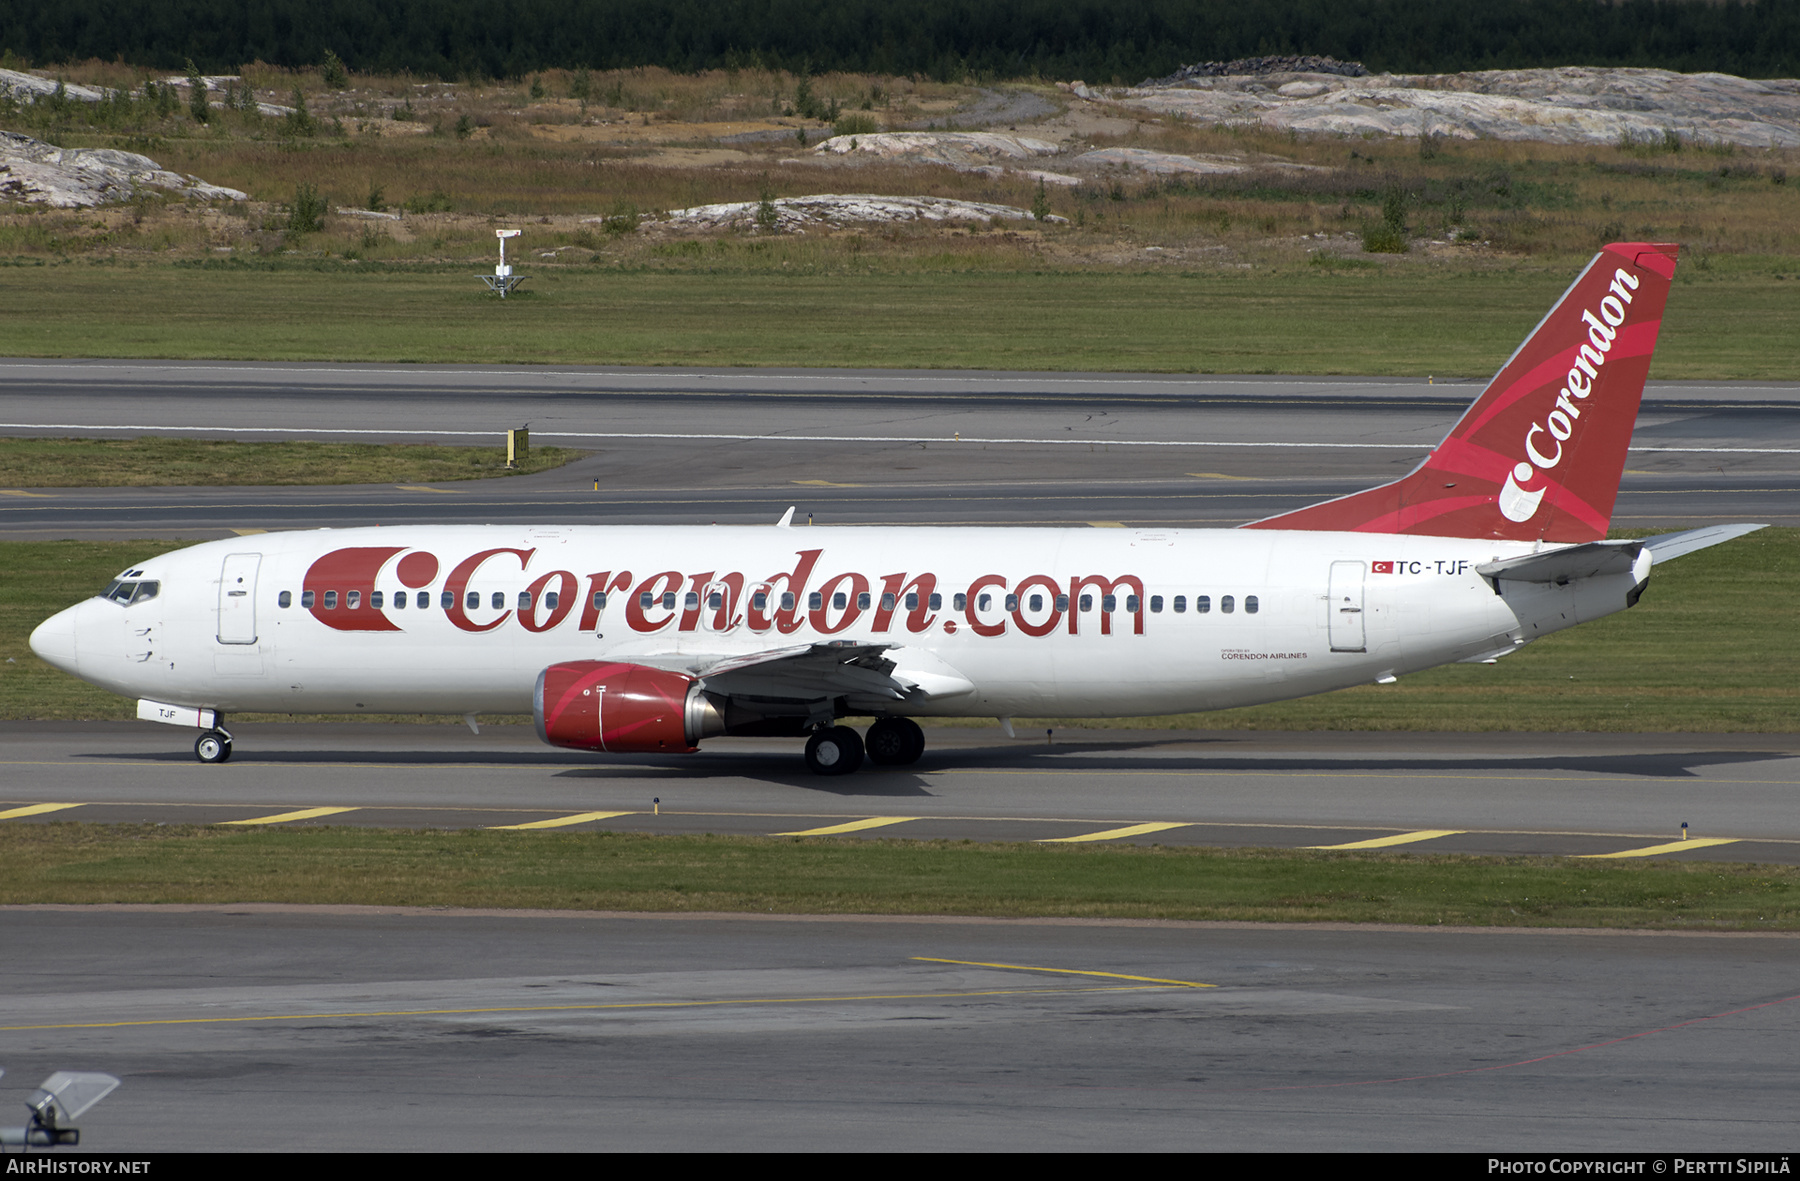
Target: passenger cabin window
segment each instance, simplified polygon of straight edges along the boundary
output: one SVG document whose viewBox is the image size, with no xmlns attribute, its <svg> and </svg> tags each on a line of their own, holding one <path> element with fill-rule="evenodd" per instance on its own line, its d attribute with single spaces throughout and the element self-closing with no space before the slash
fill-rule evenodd
<svg viewBox="0 0 1800 1181">
<path fill-rule="evenodd" d="M 380 591 L 372 591 L 370 595 L 370 607 L 374 609 L 381 609 L 384 605 L 384 593 Z M 352 599 L 351 606 L 355 606 L 354 596 L 356 592 L 352 592 Z"/>
<path fill-rule="evenodd" d="M 337 606 L 338 592 L 334 591 L 325 591 L 323 606 L 325 610 L 334 610 Z"/>
<path fill-rule="evenodd" d="M 361 597 L 360 592 L 354 590 L 347 593 L 346 605 L 350 609 L 356 609 L 360 607 L 361 601 Z"/>
<path fill-rule="evenodd" d="M 848 602 L 848 596 L 842 592 L 838 592 L 833 594 L 832 603 L 833 609 L 838 610 L 843 610 L 847 608 Z"/>
<path fill-rule="evenodd" d="M 782 611 L 791 611 L 795 608 L 796 602 L 794 593 L 790 592 L 784 592 L 781 597 L 780 603 Z"/>
<path fill-rule="evenodd" d="M 1172 608 L 1175 613 L 1185 613 L 1187 605 L 1186 595 L 1175 595 L 1172 600 Z"/>
<path fill-rule="evenodd" d="M 977 600 L 977 610 L 986 611 L 990 609 L 992 600 L 992 596 L 988 594 L 981 594 Z"/>
<path fill-rule="evenodd" d="M 521 611 L 529 611 L 532 606 L 532 594 L 528 591 L 522 591 L 518 593 L 517 602 L 517 608 Z"/>
<path fill-rule="evenodd" d="M 929 606 L 931 611 L 938 611 L 942 609 L 942 597 L 941 593 L 934 593 L 929 596 Z"/>
<path fill-rule="evenodd" d="M 423 610 L 429 608 L 430 599 L 429 592 L 421 590 L 416 593 L 415 605 L 417 609 Z"/>
<path fill-rule="evenodd" d="M 1196 595 L 1194 601 L 1194 609 L 1196 613 L 1202 614 L 1209 613 L 1211 609 L 1211 601 L 1210 596 L 1204 595 Z"/>
<path fill-rule="evenodd" d="M 675 592 L 671 591 L 667 591 L 661 597 L 661 606 L 665 609 L 674 609 L 676 605 L 677 597 Z"/>
<path fill-rule="evenodd" d="M 505 605 L 505 596 L 503 592 L 496 591 L 491 593 L 491 607 L 496 610 L 504 609 Z"/>
<path fill-rule="evenodd" d="M 1102 597 L 1102 610 L 1107 613 L 1111 613 L 1115 611 L 1117 606 L 1117 596 L 1108 594 Z"/>
<path fill-rule="evenodd" d="M 392 600 L 394 609 L 405 609 L 408 604 L 408 596 L 406 591 L 396 591 Z M 379 601 L 372 604 L 379 607 Z M 382 592 L 376 592 L 377 597 Z"/>
<path fill-rule="evenodd" d="M 292 592 L 284 590 L 278 595 L 278 606 L 284 609 L 289 608 L 292 603 Z"/>
<path fill-rule="evenodd" d="M 768 605 L 768 594 L 764 591 L 758 591 L 752 597 L 752 605 L 754 609 L 759 612 L 766 612 Z"/>
<path fill-rule="evenodd" d="M 700 602 L 698 592 L 690 591 L 686 593 L 684 600 L 684 607 L 689 610 L 693 610 L 698 609 Z"/>
<path fill-rule="evenodd" d="M 1017 595 L 1013 594 L 1009 594 L 1005 596 L 1004 605 L 1004 609 L 1009 612 L 1014 612 L 1018 610 L 1019 604 L 1019 599 Z"/>
<path fill-rule="evenodd" d="M 1259 602 L 1258 597 L 1253 595 L 1245 597 L 1244 606 L 1246 613 L 1254 614 L 1258 612 L 1259 608 Z"/>
<path fill-rule="evenodd" d="M 1139 603 L 1140 603 L 1139 597 L 1135 595 L 1128 595 L 1126 598 L 1126 612 L 1136 614 L 1140 609 Z"/>
<path fill-rule="evenodd" d="M 919 605 L 919 598 L 917 592 L 911 592 L 906 595 L 905 600 L 905 604 L 908 611 L 916 611 Z"/>
<path fill-rule="evenodd" d="M 453 608 L 455 603 L 455 593 L 449 590 L 445 590 L 441 592 L 440 601 L 441 608 L 445 610 L 449 610 Z"/>
<path fill-rule="evenodd" d="M 1055 609 L 1058 613 L 1067 612 L 1069 601 L 1067 594 L 1057 594 L 1055 602 Z"/>
<path fill-rule="evenodd" d="M 709 595 L 707 605 L 709 610 L 718 611 L 723 608 L 724 601 L 724 597 L 722 593 L 715 591 Z"/>
<path fill-rule="evenodd" d="M 465 604 L 465 610 L 475 610 L 479 608 L 480 604 L 480 593 L 472 590 L 466 593 Z"/>
<path fill-rule="evenodd" d="M 811 592 L 808 597 L 808 610 L 820 610 L 823 606 L 823 595 L 819 592 Z"/>
<path fill-rule="evenodd" d="M 1150 609 L 1152 613 L 1162 613 L 1164 606 L 1164 601 L 1162 596 L 1153 594 L 1150 598 Z"/>
<path fill-rule="evenodd" d="M 313 609 L 315 602 L 315 592 L 310 590 L 302 591 L 300 604 L 303 609 Z"/>
<path fill-rule="evenodd" d="M 1221 596 L 1220 603 L 1220 609 L 1222 613 L 1232 613 L 1234 610 L 1234 597 L 1230 595 Z"/>
<path fill-rule="evenodd" d="M 956 611 L 966 611 L 967 601 L 967 595 L 963 593 L 956 593 L 953 598 L 953 606 Z"/>
<path fill-rule="evenodd" d="M 648 609 L 652 607 L 654 602 L 654 597 L 651 592 L 647 591 L 640 592 L 639 603 L 640 609 Z"/>
<path fill-rule="evenodd" d="M 1093 611 L 1093 596 L 1089 595 L 1081 595 L 1078 601 L 1080 611 L 1085 613 Z"/>
<path fill-rule="evenodd" d="M 857 597 L 857 605 L 859 610 L 867 610 L 871 607 L 872 597 L 869 592 L 860 592 Z"/>
<path fill-rule="evenodd" d="M 896 608 L 897 604 L 896 596 L 892 593 L 883 593 L 881 601 L 881 610 L 891 612 Z"/>
<path fill-rule="evenodd" d="M 559 593 L 554 591 L 544 593 L 543 605 L 546 610 L 554 612 L 558 609 L 559 603 Z M 529 598 L 529 594 L 525 597 Z"/>
<path fill-rule="evenodd" d="M 593 592 L 592 599 L 593 608 L 597 611 L 605 609 L 607 596 L 604 592 Z"/>
</svg>

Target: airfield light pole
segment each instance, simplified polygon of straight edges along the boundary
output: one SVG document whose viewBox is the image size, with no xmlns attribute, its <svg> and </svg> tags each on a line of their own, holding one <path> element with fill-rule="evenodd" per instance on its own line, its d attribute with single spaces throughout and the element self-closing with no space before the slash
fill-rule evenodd
<svg viewBox="0 0 1800 1181">
<path fill-rule="evenodd" d="M 494 231 L 499 242 L 500 260 L 493 276 L 478 276 L 489 288 L 503 299 L 525 281 L 525 276 L 515 276 L 510 265 L 506 261 L 505 243 L 507 239 L 519 236 L 522 232 L 517 229 L 502 229 Z"/>
</svg>

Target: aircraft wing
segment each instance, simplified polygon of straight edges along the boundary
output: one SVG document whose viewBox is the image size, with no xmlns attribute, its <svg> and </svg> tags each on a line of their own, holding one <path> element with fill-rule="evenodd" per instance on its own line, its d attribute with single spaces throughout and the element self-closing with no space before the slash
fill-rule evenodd
<svg viewBox="0 0 1800 1181">
<path fill-rule="evenodd" d="M 974 691 L 975 684 L 926 649 L 857 641 L 832 641 L 770 648 L 748 653 L 620 653 L 632 662 L 696 675 L 707 690 L 731 696 L 767 700 L 804 701 L 848 697 L 870 709 L 886 709 L 901 703 L 960 696 Z"/>
</svg>

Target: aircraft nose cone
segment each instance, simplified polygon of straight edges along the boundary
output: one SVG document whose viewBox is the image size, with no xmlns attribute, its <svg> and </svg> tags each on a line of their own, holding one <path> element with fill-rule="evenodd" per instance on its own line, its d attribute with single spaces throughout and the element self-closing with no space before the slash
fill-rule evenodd
<svg viewBox="0 0 1800 1181">
<path fill-rule="evenodd" d="M 39 625 L 30 636 L 29 643 L 33 652 L 48 663 L 61 670 L 73 674 L 78 672 L 75 622 L 78 608 L 69 608 L 53 616 Z"/>
</svg>

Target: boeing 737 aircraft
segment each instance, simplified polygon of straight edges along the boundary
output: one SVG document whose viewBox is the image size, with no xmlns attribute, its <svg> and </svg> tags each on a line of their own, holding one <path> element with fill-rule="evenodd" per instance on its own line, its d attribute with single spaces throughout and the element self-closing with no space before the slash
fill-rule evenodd
<svg viewBox="0 0 1800 1181">
<path fill-rule="evenodd" d="M 139 702 L 139 718 L 201 730 L 195 749 L 202 763 L 230 759 L 226 714 L 242 711 L 364 713 L 532 713 L 544 742 L 592 752 L 690 752 L 712 735 L 804 736 L 806 764 L 820 775 L 915 762 L 925 747 L 918 717 L 1125 716 L 1209 710 L 1277 701 L 1395 677 L 1451 662 L 1490 662 L 1550 633 L 1634 606 L 1655 564 L 1760 527 L 1722 526 L 1642 541 L 1605 540 L 1679 248 L 1624 242 L 1602 249 L 1428 459 L 1400 481 L 1231 530 L 839 527 L 733 527 L 469 526 L 323 530 L 227 539 L 149 559 L 35 629 L 30 646 L 52 665 Z M 874 716 L 865 739 L 838 719 Z"/>
</svg>

